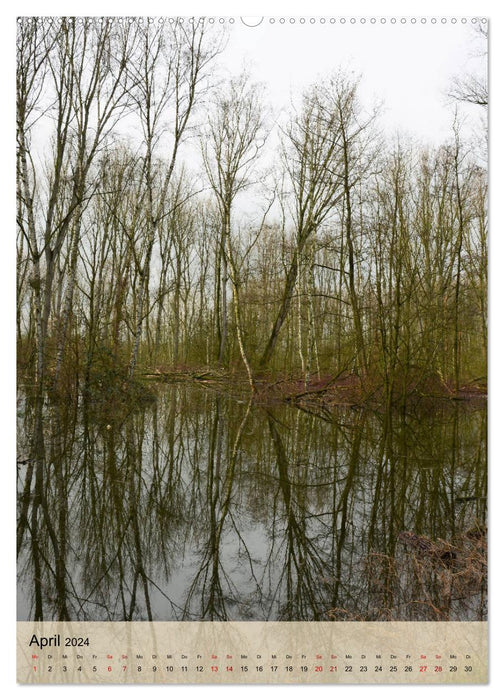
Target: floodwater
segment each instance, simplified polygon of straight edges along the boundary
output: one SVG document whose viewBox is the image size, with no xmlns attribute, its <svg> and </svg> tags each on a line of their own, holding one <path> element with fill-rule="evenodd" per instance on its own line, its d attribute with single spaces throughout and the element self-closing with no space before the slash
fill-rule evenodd
<svg viewBox="0 0 504 700">
<path fill-rule="evenodd" d="M 57 406 L 46 403 L 38 412 L 35 402 L 22 393 L 18 403 L 18 620 L 486 620 L 486 572 L 487 420 L 485 408 L 445 402 L 437 408 L 379 412 L 344 407 L 322 415 L 286 405 L 260 406 L 191 384 L 160 386 L 156 401 L 137 406 L 97 405 L 89 401 Z"/>
</svg>

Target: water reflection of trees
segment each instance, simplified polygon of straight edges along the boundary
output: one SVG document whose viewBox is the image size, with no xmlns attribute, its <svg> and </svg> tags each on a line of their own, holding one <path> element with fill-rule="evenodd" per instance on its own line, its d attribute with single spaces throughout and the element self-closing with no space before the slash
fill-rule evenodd
<svg viewBox="0 0 504 700">
<path fill-rule="evenodd" d="M 482 529 L 486 516 L 486 412 L 461 406 L 448 406 L 416 415 L 405 412 L 379 414 L 342 408 L 330 421 L 282 406 L 262 408 L 184 386 L 161 391 L 157 402 L 131 410 L 113 405 L 45 405 L 42 398 L 23 396 L 20 401 L 18 484 L 19 615 L 31 619 L 219 619 L 482 619 L 486 613 L 486 542 Z M 424 536 L 438 548 L 444 542 L 458 553 L 452 561 L 436 560 L 406 545 L 397 538 L 405 530 Z"/>
</svg>

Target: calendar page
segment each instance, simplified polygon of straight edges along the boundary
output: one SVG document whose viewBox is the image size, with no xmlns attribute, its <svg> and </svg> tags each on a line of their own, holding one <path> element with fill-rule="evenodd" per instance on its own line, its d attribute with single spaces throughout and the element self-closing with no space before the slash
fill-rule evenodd
<svg viewBox="0 0 504 700">
<path fill-rule="evenodd" d="M 487 18 L 475 16 L 305 16 L 258 17 L 19 17 L 16 26 L 17 362 L 17 677 L 19 684 L 485 684 L 488 676 L 487 601 Z"/>
</svg>

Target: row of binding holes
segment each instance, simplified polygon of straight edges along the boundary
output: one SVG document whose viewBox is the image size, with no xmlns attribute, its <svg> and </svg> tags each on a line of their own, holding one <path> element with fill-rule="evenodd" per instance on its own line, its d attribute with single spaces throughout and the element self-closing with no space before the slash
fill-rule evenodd
<svg viewBox="0 0 504 700">
<path fill-rule="evenodd" d="M 357 19 L 353 17 L 348 19 L 344 18 L 308 18 L 269 18 L 269 24 L 317 24 L 347 24 L 386 24 L 416 24 L 439 23 L 443 24 L 460 22 L 465 25 L 469 20 L 465 18 L 415 18 L 361 18 Z M 157 23 L 183 24 L 185 22 L 192 24 L 197 23 L 203 24 L 206 18 L 174 18 L 132 17 L 128 18 L 118 17 L 110 17 L 108 18 L 90 18 L 101 23 L 108 22 L 129 23 L 129 24 L 146 22 L 150 24 Z M 224 24 L 232 24 L 236 23 L 236 18 L 218 18 L 210 17 L 207 21 L 211 24 L 217 23 Z M 480 22 L 484 24 L 487 22 L 486 18 L 474 18 L 470 20 L 473 24 Z M 31 18 L 36 21 L 41 19 L 50 23 L 61 18 Z M 80 24 L 85 23 L 82 17 L 77 20 Z M 22 22 L 25 18 L 18 18 L 18 22 Z"/>
<path fill-rule="evenodd" d="M 161 17 L 157 18 L 151 17 L 99 17 L 101 18 L 93 17 L 88 18 L 80 17 L 75 19 L 78 24 L 84 24 L 85 21 L 94 21 L 100 24 L 108 23 L 111 24 L 115 22 L 120 24 L 127 23 L 132 24 L 136 23 L 143 24 L 144 22 L 150 24 L 158 23 L 181 24 L 185 23 L 194 24 L 203 24 L 207 21 L 213 24 L 217 20 L 214 18 L 205 18 Z M 28 21 L 39 22 L 46 22 L 49 24 L 59 22 L 64 18 L 60 17 L 18 17 L 16 22 L 20 23 Z M 233 24 L 236 20 L 233 18 L 219 18 L 218 22 L 222 24 L 226 22 Z"/>
<path fill-rule="evenodd" d="M 365 18 L 346 18 L 312 18 L 308 19 L 302 18 L 270 18 L 268 23 L 273 24 L 277 23 L 282 24 L 288 23 L 293 24 L 297 23 L 302 24 L 308 23 L 313 24 L 317 23 L 324 24 L 328 23 L 331 24 L 345 24 L 347 23 L 354 24 L 358 23 L 363 24 L 408 24 L 406 23 L 415 24 L 417 23 L 424 24 L 430 23 L 435 24 L 439 23 L 446 24 L 450 22 L 455 25 L 458 21 L 465 25 L 469 20 L 466 18 L 427 18 L 423 17 L 419 19 L 415 18 Z M 481 22 L 486 23 L 486 18 L 473 18 L 469 21 L 473 23 Z"/>
</svg>

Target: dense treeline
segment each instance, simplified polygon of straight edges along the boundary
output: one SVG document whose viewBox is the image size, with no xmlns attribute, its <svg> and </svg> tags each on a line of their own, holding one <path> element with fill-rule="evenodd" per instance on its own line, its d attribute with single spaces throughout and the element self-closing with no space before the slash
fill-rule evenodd
<svg viewBox="0 0 504 700">
<path fill-rule="evenodd" d="M 97 376 L 132 377 L 140 367 L 216 366 L 244 370 L 252 388 L 259 371 L 280 370 L 310 377 L 351 372 L 375 380 L 388 392 L 407 392 L 411 385 L 434 378 L 456 389 L 468 381 L 480 380 L 486 375 L 487 174 L 473 146 L 464 142 L 456 117 L 451 141 L 435 148 L 380 134 L 377 111 L 366 111 L 359 101 L 357 80 L 339 71 L 308 89 L 285 123 L 273 128 L 260 88 L 244 74 L 218 83 L 215 68 L 226 37 L 202 21 L 167 22 L 67 19 L 52 22 L 29 18 L 18 23 L 17 118 L 18 267 L 17 328 L 20 367 L 41 389 L 48 386 L 61 391 L 91 386 Z"/>
</svg>

